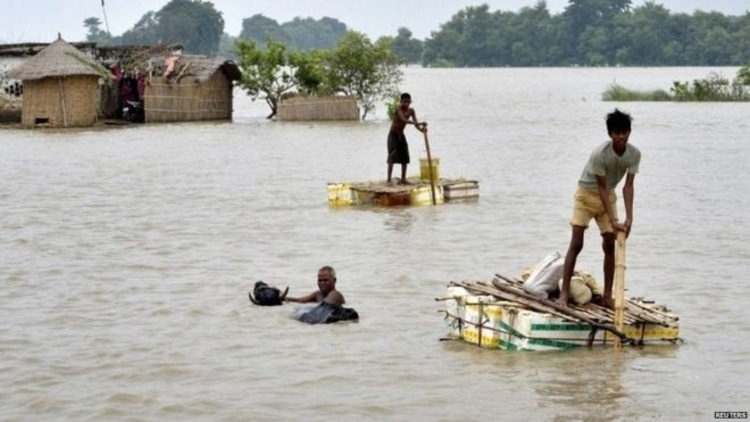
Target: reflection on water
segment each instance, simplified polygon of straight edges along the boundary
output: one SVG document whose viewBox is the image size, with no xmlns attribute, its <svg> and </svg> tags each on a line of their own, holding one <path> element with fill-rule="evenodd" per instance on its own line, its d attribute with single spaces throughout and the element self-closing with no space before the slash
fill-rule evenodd
<svg viewBox="0 0 750 422">
<path fill-rule="evenodd" d="M 403 89 L 411 92 L 422 119 L 430 122 L 430 148 L 441 160 L 441 175 L 479 180 L 481 199 L 475 203 L 384 209 L 332 209 L 326 203 L 327 182 L 379 180 L 384 176 L 387 123 L 383 110 L 363 124 L 279 124 L 265 121 L 265 109 L 240 94 L 233 123 L 142 126 L 112 130 L 38 131 L 0 131 L 0 280 L 0 352 L 4 356 L 0 413 L 8 420 L 112 419 L 173 420 L 277 420 L 288 414 L 307 420 L 503 420 L 520 416 L 533 420 L 706 420 L 717 410 L 740 410 L 750 399 L 744 374 L 750 370 L 750 352 L 742 328 L 748 314 L 737 298 L 748 297 L 746 240 L 750 235 L 745 214 L 749 206 L 750 126 L 746 104 L 601 103 L 599 97 L 613 79 L 633 89 L 655 89 L 704 76 L 710 69 L 409 69 Z M 507 353 L 439 340 L 447 331 L 436 301 L 450 280 L 490 279 L 495 272 L 513 276 L 551 251 L 565 251 L 569 238 L 570 199 L 584 159 L 606 137 L 603 116 L 617 105 L 635 116 L 632 140 L 645 155 L 636 183 L 636 219 L 628 245 L 627 294 L 665 302 L 681 316 L 684 346 L 624 350 L 583 349 L 562 353 Z M 337 286 L 360 315 L 360 324 L 310 326 L 291 319 L 294 306 L 263 308 L 251 305 L 246 295 L 255 279 L 290 288 L 290 295 L 306 294 L 316 289 L 314 274 L 322 264 L 337 268 Z M 598 275 L 602 260 L 597 233 L 588 233 L 579 264 Z M 413 158 L 424 152 L 415 131 L 411 145 Z"/>
<path fill-rule="evenodd" d="M 408 233 L 412 230 L 417 219 L 409 208 L 397 208 L 383 211 L 387 216 L 384 220 L 384 224 L 387 229 L 403 233 Z"/>
<path fill-rule="evenodd" d="M 622 377 L 626 367 L 631 361 L 621 352 L 594 350 L 584 350 L 561 359 L 554 367 L 545 369 L 549 371 L 549 378 L 545 384 L 540 384 L 537 388 L 539 395 L 546 398 L 549 404 L 541 407 L 576 409 L 576 411 L 569 414 L 559 415 L 568 419 L 572 417 L 577 418 L 584 418 L 588 415 L 609 419 L 635 416 L 629 407 L 635 404 L 623 385 Z M 608 353 L 606 357 L 601 357 L 601 353 Z"/>
</svg>

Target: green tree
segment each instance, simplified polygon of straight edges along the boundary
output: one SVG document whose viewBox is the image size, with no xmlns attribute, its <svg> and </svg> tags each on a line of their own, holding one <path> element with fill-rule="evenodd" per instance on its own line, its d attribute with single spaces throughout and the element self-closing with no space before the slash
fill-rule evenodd
<svg viewBox="0 0 750 422">
<path fill-rule="evenodd" d="M 234 50 L 234 46 L 236 38 L 224 33 L 221 38 L 216 56 L 220 58 L 228 59 L 232 60 L 237 59 Z"/>
<path fill-rule="evenodd" d="M 745 65 L 750 64 L 750 12 L 748 12 L 736 22 L 736 30 L 733 35 L 733 45 L 736 46 L 731 62 L 736 65 Z"/>
<path fill-rule="evenodd" d="M 738 83 L 744 86 L 750 86 L 750 65 L 746 65 L 748 66 L 744 66 L 738 70 L 737 74 L 736 79 Z"/>
<path fill-rule="evenodd" d="M 86 40 L 90 42 L 103 43 L 108 41 L 109 37 L 108 33 L 106 31 L 99 29 L 102 23 L 100 19 L 95 17 L 90 17 L 84 20 L 84 26 L 87 30 Z"/>
<path fill-rule="evenodd" d="M 419 40 L 412 38 L 412 32 L 406 28 L 402 27 L 398 29 L 398 35 L 392 40 L 391 47 L 392 52 L 402 58 L 403 61 L 407 63 L 419 63 L 421 59 L 423 50 L 423 42 Z"/>
<path fill-rule="evenodd" d="M 242 70 L 242 78 L 238 85 L 251 97 L 253 101 L 259 98 L 263 99 L 271 109 L 271 113 L 266 117 L 270 119 L 277 115 L 278 105 L 284 94 L 294 91 L 298 85 L 294 67 L 290 60 L 290 53 L 286 44 L 267 38 L 265 49 L 261 49 L 255 42 L 242 39 L 237 40 L 235 46 L 239 66 Z"/>
<path fill-rule="evenodd" d="M 260 45 L 269 37 L 286 44 L 292 49 L 305 51 L 313 49 L 329 49 L 335 47 L 340 39 L 347 30 L 346 25 L 335 19 L 328 17 L 324 17 L 319 20 L 308 18 L 296 18 L 291 21 L 280 24 L 276 21 L 260 14 L 256 14 L 250 18 L 244 19 L 240 38 L 256 41 Z"/>
<path fill-rule="evenodd" d="M 282 23 L 281 27 L 292 48 L 305 51 L 313 49 L 330 49 L 335 47 L 340 39 L 347 32 L 347 26 L 336 19 L 325 17 L 319 20 L 315 20 L 309 17 L 304 19 L 297 17 L 293 21 Z"/>
<path fill-rule="evenodd" d="M 150 11 L 143 15 L 134 26 L 119 37 L 114 37 L 111 43 L 119 45 L 148 45 L 160 43 L 174 43 L 181 44 L 188 53 L 201 54 L 213 56 L 219 52 L 224 29 L 224 21 L 221 13 L 216 10 L 212 2 L 205 2 L 201 0 L 172 0 L 157 12 Z"/>
<path fill-rule="evenodd" d="M 288 43 L 288 37 L 283 29 L 276 20 L 266 17 L 261 14 L 256 14 L 249 18 L 243 19 L 242 26 L 242 30 L 239 37 L 242 39 L 253 41 L 260 45 L 270 38 L 279 42 Z"/>
<path fill-rule="evenodd" d="M 508 14 L 504 16 L 499 14 L 496 19 L 498 27 L 506 29 L 502 33 L 513 42 L 512 58 L 505 62 L 516 66 L 526 66 L 556 64 L 563 58 L 556 46 L 563 33 L 561 18 L 553 19 L 550 14 L 544 1 L 538 1 L 534 7 L 523 7 L 517 15 Z"/>
<path fill-rule="evenodd" d="M 723 60 L 726 60 L 731 56 L 734 48 L 729 44 L 731 41 L 728 31 L 730 27 L 730 20 L 725 16 L 717 12 L 708 12 L 696 11 L 691 17 L 689 25 L 689 43 L 686 49 L 686 53 L 689 58 L 689 63 L 694 63 L 700 65 L 710 65 L 729 64 Z"/>
<path fill-rule="evenodd" d="M 467 7 L 464 12 L 459 12 L 459 15 L 464 14 L 463 18 L 465 24 L 462 38 L 461 61 L 469 66 L 492 66 L 494 61 L 493 55 L 489 53 L 490 41 L 497 38 L 497 28 L 493 23 L 493 16 L 489 12 L 489 6 L 486 4 L 476 7 Z"/>
<path fill-rule="evenodd" d="M 129 30 L 122 34 L 122 36 L 117 39 L 115 43 L 125 45 L 145 45 L 154 44 L 159 41 L 158 22 L 157 17 L 155 12 L 149 11 L 141 17 L 139 21 Z"/>
<path fill-rule="evenodd" d="M 721 65 L 730 62 L 733 51 L 732 37 L 727 30 L 721 27 L 717 27 L 710 30 L 706 35 L 704 42 L 704 62 L 709 65 Z"/>
<path fill-rule="evenodd" d="M 432 38 L 425 41 L 422 62 L 423 66 L 435 65 L 441 67 L 453 67 L 459 65 L 458 61 L 458 52 L 461 46 L 461 35 L 456 29 L 450 28 L 444 26 L 442 30 L 434 34 Z"/>
<path fill-rule="evenodd" d="M 628 12 L 631 6 L 631 0 L 569 0 L 563 15 L 567 23 L 567 46 L 569 53 L 579 63 L 586 63 L 597 57 L 601 57 L 601 61 L 609 61 L 610 57 L 605 53 L 611 53 L 617 50 L 607 45 L 602 46 L 602 41 L 607 42 L 614 39 L 611 35 L 613 31 L 612 23 L 615 17 Z M 584 46 L 583 43 L 587 41 L 587 37 L 593 35 L 598 38 Z M 589 51 L 586 47 L 595 49 Z"/>
<path fill-rule="evenodd" d="M 327 70 L 327 63 L 330 59 L 331 54 L 331 50 L 311 50 L 306 52 L 297 50 L 290 53 L 290 66 L 295 68 L 295 74 L 298 84 L 298 90 L 301 94 L 310 95 L 322 95 L 320 96 L 332 95 L 334 87 L 331 86 Z"/>
<path fill-rule="evenodd" d="M 158 22 L 158 32 L 162 39 L 168 40 L 182 44 L 188 52 L 212 56 L 218 51 L 225 24 L 221 13 L 216 10 L 212 2 L 205 2 L 201 0 L 172 0 L 155 15 Z"/>
<path fill-rule="evenodd" d="M 328 63 L 328 77 L 334 92 L 356 96 L 359 106 L 361 118 L 364 120 L 369 112 L 375 109 L 376 100 L 390 100 L 398 91 L 398 86 L 402 80 L 403 74 L 400 68 L 402 63 L 399 57 L 392 52 L 389 38 L 381 38 L 374 45 L 366 35 L 355 31 L 349 31 L 343 36 L 338 45 L 331 53 Z"/>
</svg>

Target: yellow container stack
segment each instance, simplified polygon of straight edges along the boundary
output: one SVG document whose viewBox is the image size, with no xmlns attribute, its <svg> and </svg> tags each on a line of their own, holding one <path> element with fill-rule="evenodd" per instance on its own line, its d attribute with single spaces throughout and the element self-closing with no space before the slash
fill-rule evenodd
<svg viewBox="0 0 750 422">
<path fill-rule="evenodd" d="M 430 180 L 430 166 L 426 157 L 424 158 L 420 158 L 420 179 L 429 182 Z M 432 174 L 433 180 L 437 181 L 440 177 L 439 171 L 440 159 L 432 156 L 431 160 L 432 167 Z"/>
</svg>

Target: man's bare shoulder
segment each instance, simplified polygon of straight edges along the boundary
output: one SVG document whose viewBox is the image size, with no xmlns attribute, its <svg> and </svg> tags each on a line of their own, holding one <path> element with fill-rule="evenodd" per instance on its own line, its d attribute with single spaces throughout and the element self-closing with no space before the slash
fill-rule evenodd
<svg viewBox="0 0 750 422">
<path fill-rule="evenodd" d="M 344 304 L 345 302 L 344 296 L 337 290 L 331 290 L 333 291 L 329 292 L 325 299 L 326 302 L 339 305 Z"/>
</svg>

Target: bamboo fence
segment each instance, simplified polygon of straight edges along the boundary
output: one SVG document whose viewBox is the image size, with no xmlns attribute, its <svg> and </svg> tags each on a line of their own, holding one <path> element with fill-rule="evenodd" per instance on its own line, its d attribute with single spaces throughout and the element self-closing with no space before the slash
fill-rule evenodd
<svg viewBox="0 0 750 422">
<path fill-rule="evenodd" d="M 346 120 L 355 121 L 359 120 L 359 112 L 356 98 L 352 96 L 338 96 L 316 97 L 298 96 L 282 100 L 279 105 L 278 116 L 278 121 L 327 121 Z"/>
<path fill-rule="evenodd" d="M 195 76 L 175 77 L 170 79 L 160 76 L 150 77 L 144 95 L 146 118 L 146 123 L 212 120 L 228 120 L 232 119 L 233 103 L 232 85 L 230 80 L 217 68 L 215 73 L 205 82 L 200 82 Z"/>
</svg>

